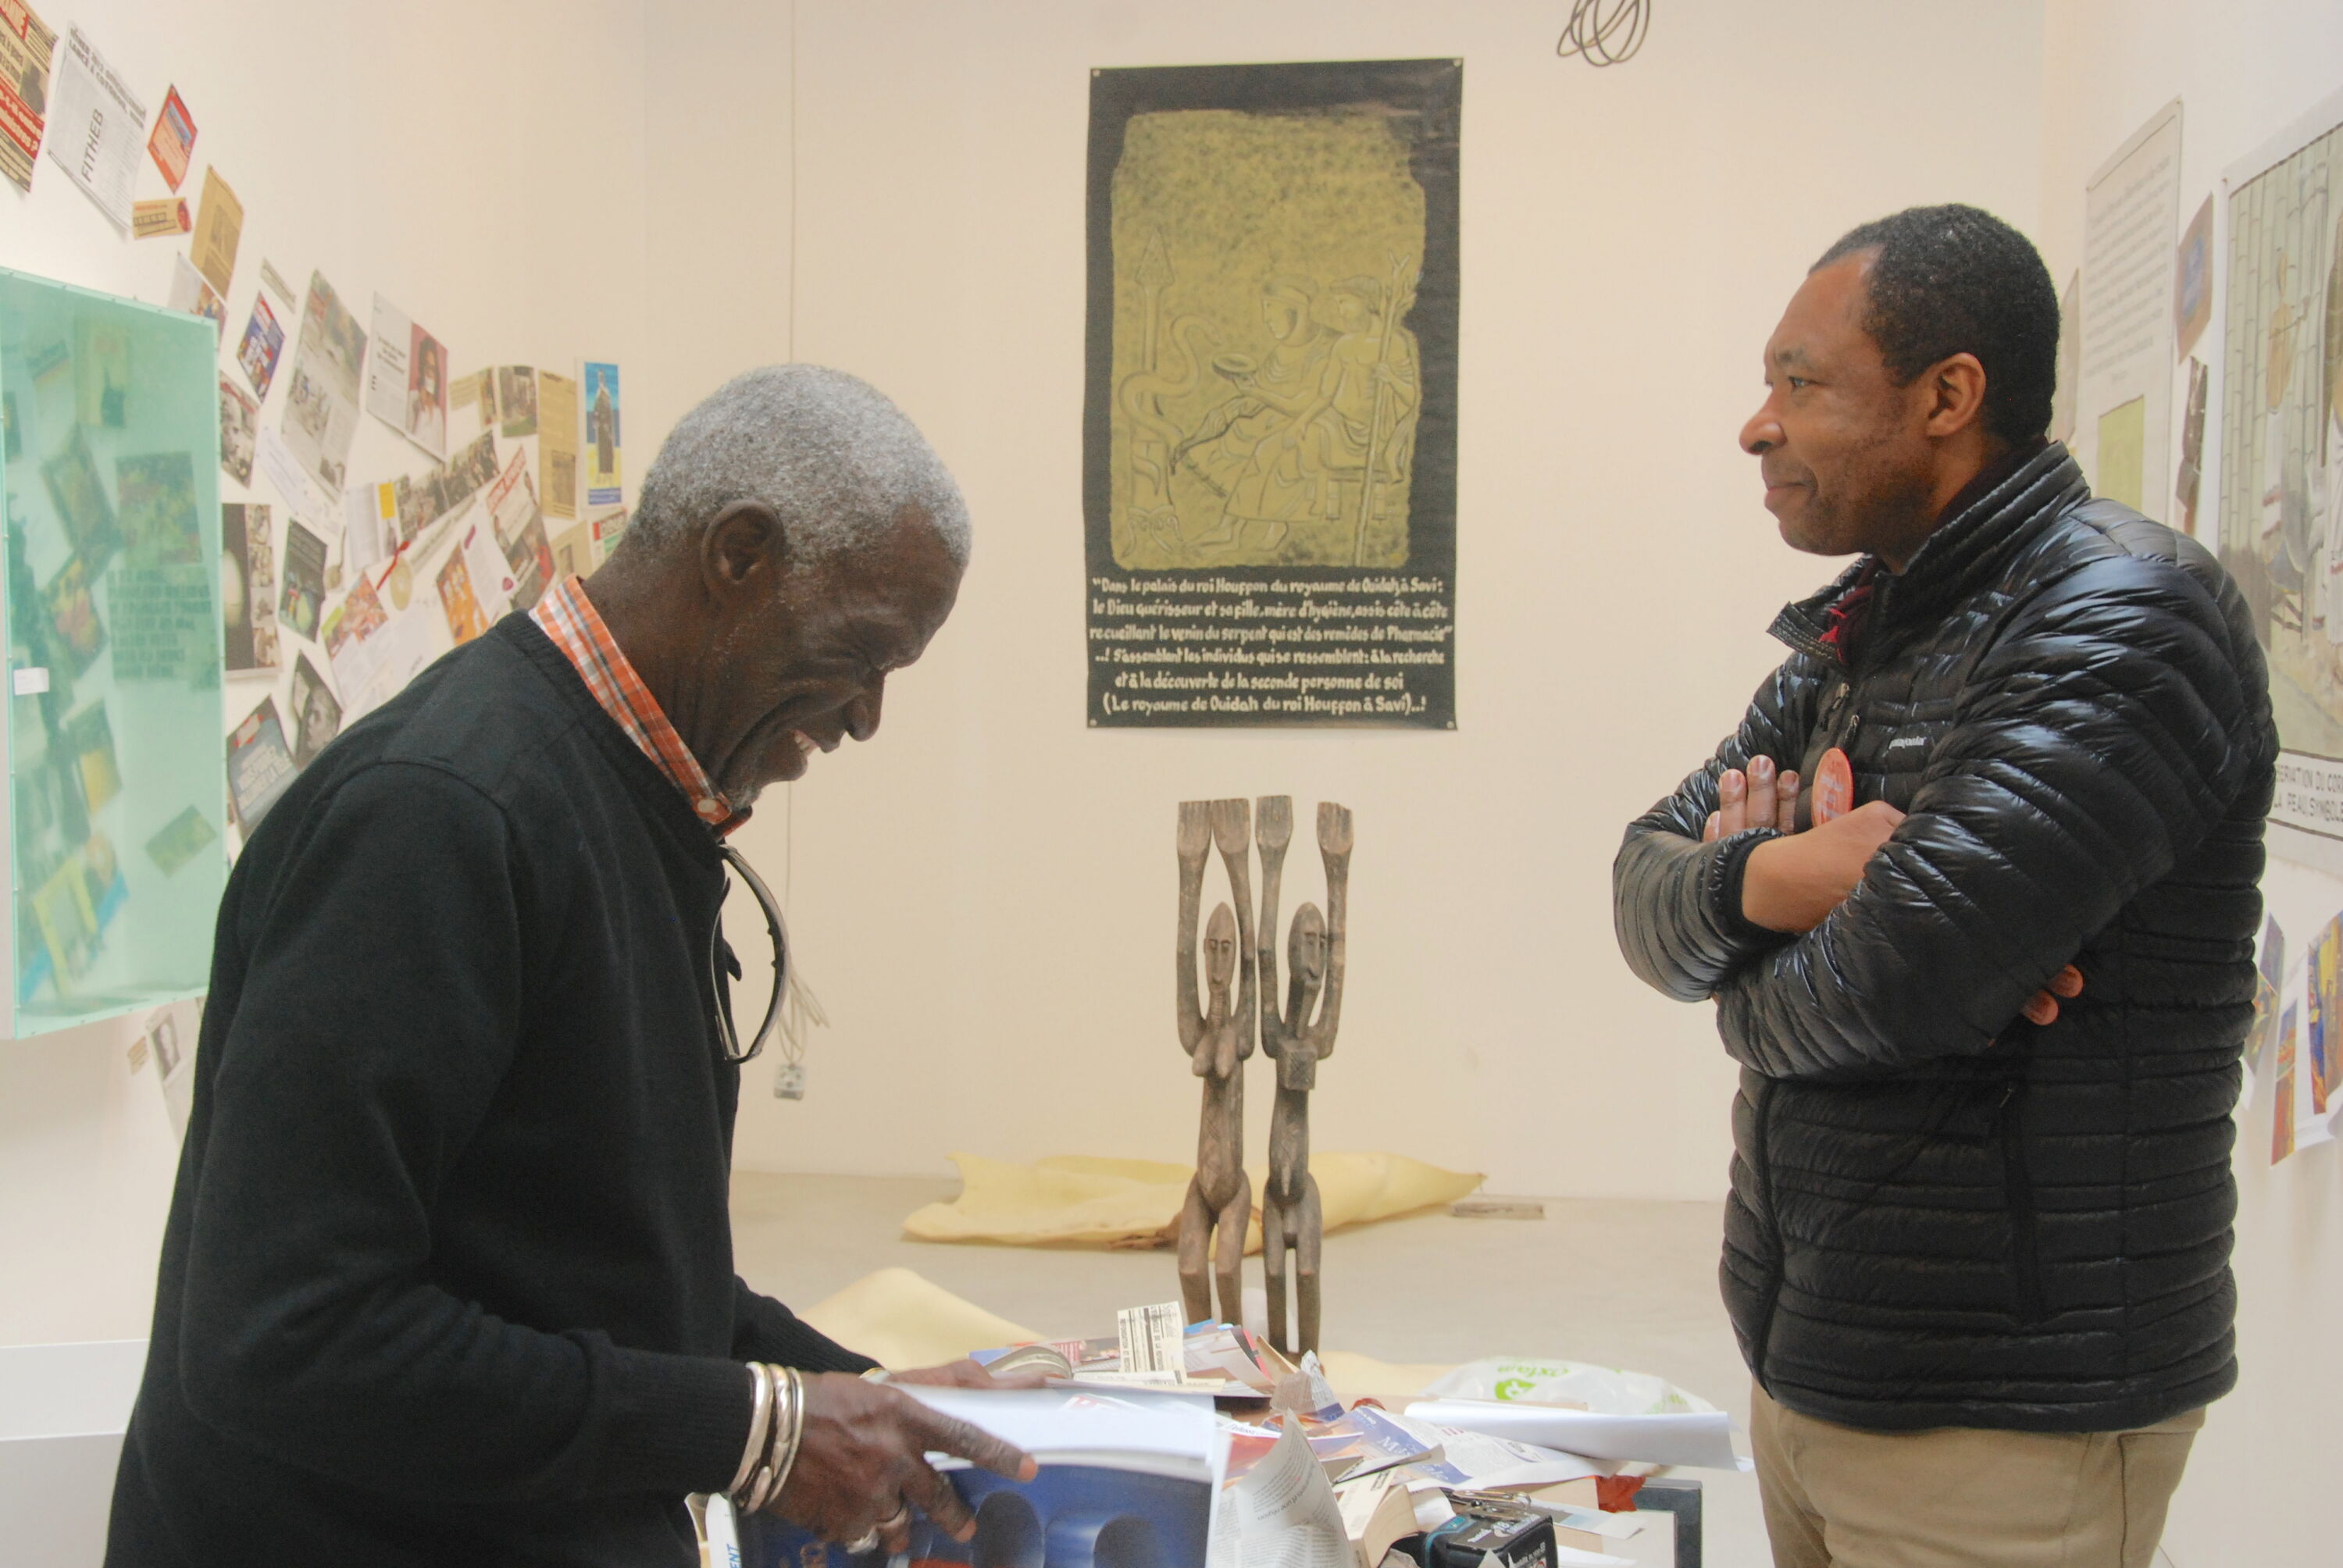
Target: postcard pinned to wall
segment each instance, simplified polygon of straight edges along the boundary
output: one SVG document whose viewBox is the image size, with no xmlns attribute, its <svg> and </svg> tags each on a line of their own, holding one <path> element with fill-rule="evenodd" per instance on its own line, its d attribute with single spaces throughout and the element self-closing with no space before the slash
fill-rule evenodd
<svg viewBox="0 0 2343 1568">
<path fill-rule="evenodd" d="M 176 196 L 134 202 L 132 209 L 132 234 L 136 238 L 164 237 L 189 232 L 193 226 L 186 200 Z"/>
<path fill-rule="evenodd" d="M 287 524 L 282 596 L 278 608 L 281 624 L 306 639 L 316 639 L 323 605 L 327 552 L 326 544 L 297 520 Z"/>
<path fill-rule="evenodd" d="M 77 26 L 70 26 L 63 52 L 55 59 L 54 90 L 46 123 L 45 143 L 50 157 L 116 227 L 126 233 L 131 229 L 132 192 L 146 117 L 146 110 Z"/>
<path fill-rule="evenodd" d="M 528 366 L 500 366 L 494 370 L 494 408 L 483 403 L 488 417 L 498 420 L 498 433 L 507 439 L 524 438 L 538 434 L 538 407 L 535 371 Z"/>
<path fill-rule="evenodd" d="M 223 297 L 229 293 L 244 219 L 244 209 L 231 187 L 218 176 L 216 167 L 207 167 L 196 217 L 195 236 L 191 246 L 196 266 Z"/>
<path fill-rule="evenodd" d="M 553 563 L 550 546 L 523 450 L 516 452 L 508 467 L 489 488 L 488 504 L 495 541 L 510 570 L 511 585 L 508 590 L 513 608 L 529 610 L 552 581 Z"/>
<path fill-rule="evenodd" d="M 284 440 L 302 469 L 316 477 L 337 500 L 344 490 L 347 459 L 359 418 L 367 332 L 321 273 L 313 272 L 293 364 L 288 405 L 284 422 Z"/>
<path fill-rule="evenodd" d="M 1090 723 L 1104 726 L 1358 725 L 1453 729 L 1461 65 L 1443 60 L 1100 70 L 1092 75 L 1089 144 L 1087 363 L 1083 473 Z"/>
<path fill-rule="evenodd" d="M 266 698 L 226 738 L 226 764 L 231 800 L 237 826 L 247 839 L 289 785 L 297 771 L 273 694 Z"/>
<path fill-rule="evenodd" d="M 216 337 L 224 341 L 226 316 L 225 302 L 183 254 L 173 256 L 173 282 L 168 302 L 170 308 L 210 320 L 215 325 Z"/>
<path fill-rule="evenodd" d="M 230 503 L 222 506 L 223 608 L 226 666 L 230 672 L 277 669 L 278 663 L 275 595 L 276 578 L 271 508 L 257 504 Z"/>
<path fill-rule="evenodd" d="M 541 370 L 538 377 L 538 399 L 539 486 L 546 514 L 566 519 L 577 517 L 578 383 L 573 379 Z"/>
<path fill-rule="evenodd" d="M 55 35 L 23 0 L 0 0 L 0 170 L 19 188 L 28 191 L 45 125 Z"/>
<path fill-rule="evenodd" d="M 2337 93 L 2226 173 L 2218 407 L 2207 418 L 2217 431 L 2205 476 L 2217 513 L 2220 558 L 2244 594 L 2268 658 L 2270 693 L 2281 749 L 2268 834 L 2272 852 L 2343 875 L 2343 93 Z"/>
<path fill-rule="evenodd" d="M 197 130 L 175 85 L 169 87 L 147 142 L 149 154 L 172 193 L 178 192 L 188 169 Z"/>
<path fill-rule="evenodd" d="M 373 297 L 372 352 L 367 373 L 367 410 L 437 459 L 446 457 L 448 402 L 446 349 L 441 343 L 379 294 Z"/>
<path fill-rule="evenodd" d="M 306 768 L 338 732 L 343 721 L 343 709 L 327 679 L 304 654 L 298 654 L 287 699 L 296 728 L 292 754 L 296 768 Z"/>
<path fill-rule="evenodd" d="M 280 357 L 284 341 L 284 330 L 264 295 L 256 294 L 253 309 L 236 356 L 259 401 L 266 401 Z"/>
<path fill-rule="evenodd" d="M 256 401 L 224 375 L 218 377 L 221 425 L 220 448 L 223 472 L 241 485 L 250 485 L 258 434 L 258 409 Z"/>
<path fill-rule="evenodd" d="M 585 426 L 586 502 L 589 508 L 622 506 L 620 399 L 618 366 L 612 362 L 586 361 L 583 366 L 582 385 Z"/>
</svg>

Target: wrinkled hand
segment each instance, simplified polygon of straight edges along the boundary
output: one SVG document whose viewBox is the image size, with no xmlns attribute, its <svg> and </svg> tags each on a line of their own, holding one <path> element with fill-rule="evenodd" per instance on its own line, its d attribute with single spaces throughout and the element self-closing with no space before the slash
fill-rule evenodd
<svg viewBox="0 0 2343 1568">
<path fill-rule="evenodd" d="M 937 1412 L 897 1390 L 849 1374 L 823 1373 L 804 1376 L 805 1418 L 800 1448 L 785 1489 L 769 1510 L 832 1543 L 852 1541 L 901 1513 L 900 1522 L 881 1531 L 880 1539 L 890 1558 L 910 1551 L 911 1509 L 922 1513 L 958 1541 L 973 1536 L 975 1519 L 946 1479 L 924 1462 L 929 1451 L 959 1456 L 1014 1480 L 1031 1481 L 1039 1469 L 1031 1456 L 970 1424 Z"/>
<path fill-rule="evenodd" d="M 891 1383 L 956 1387 L 986 1390 L 1007 1389 L 1032 1389 L 1043 1386 L 1046 1380 L 1041 1372 L 1014 1372 L 998 1377 L 972 1359 L 962 1359 L 925 1368 L 889 1372 L 886 1381 Z"/>
</svg>

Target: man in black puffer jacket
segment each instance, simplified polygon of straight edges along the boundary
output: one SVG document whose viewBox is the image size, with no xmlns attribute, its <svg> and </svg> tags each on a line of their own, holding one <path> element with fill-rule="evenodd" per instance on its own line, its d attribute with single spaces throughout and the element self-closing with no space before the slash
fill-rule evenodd
<svg viewBox="0 0 2343 1568">
<path fill-rule="evenodd" d="M 1766 403 L 1743 431 L 1785 540 L 1800 549 L 1862 558 L 1826 590 L 1782 612 L 1773 631 L 1793 649 L 1717 754 L 1629 829 L 1614 871 L 1617 935 L 1633 969 L 1671 997 L 1715 1000 L 1725 1049 L 1742 1066 L 1722 1287 L 1755 1382 L 1752 1429 L 1777 1563 L 1786 1568 L 1950 1562 L 2146 1565 L 2205 1406 L 2235 1382 L 2231 1148 L 2276 745 L 2262 659 L 2241 597 L 2206 549 L 2089 489 L 2066 449 L 2046 439 L 2058 328 L 2054 286 L 2028 241 L 1984 212 L 1956 206 L 1912 210 L 1850 232 L 1815 265 L 1765 350 Z"/>
</svg>

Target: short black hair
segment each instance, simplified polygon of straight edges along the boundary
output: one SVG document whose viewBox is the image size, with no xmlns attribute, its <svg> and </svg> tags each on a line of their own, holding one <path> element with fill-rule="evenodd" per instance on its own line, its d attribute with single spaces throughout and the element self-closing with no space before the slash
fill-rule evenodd
<svg viewBox="0 0 2343 1568">
<path fill-rule="evenodd" d="M 1976 356 L 1987 377 L 1983 418 L 1988 431 L 2013 444 L 2031 441 L 2048 431 L 2056 377 L 2059 307 L 2053 280 L 2033 244 L 2012 226 L 1985 211 L 1961 204 L 1910 208 L 1851 229 L 1815 262 L 1810 273 L 1862 251 L 1876 252 L 1868 275 L 1868 304 L 1864 324 L 1898 384 L 1907 385 L 1927 367 L 1963 351 Z"/>
</svg>

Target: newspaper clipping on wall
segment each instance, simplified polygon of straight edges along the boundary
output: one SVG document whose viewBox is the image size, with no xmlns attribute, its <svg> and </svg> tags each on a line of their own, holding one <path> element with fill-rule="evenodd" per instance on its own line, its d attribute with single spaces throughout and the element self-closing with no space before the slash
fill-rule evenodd
<svg viewBox="0 0 2343 1568">
<path fill-rule="evenodd" d="M 1444 60 L 1103 70 L 1093 74 L 1089 156 L 1089 307 L 1084 454 L 1089 721 L 1095 726 L 1363 725 L 1453 729 L 1460 64 Z"/>
<path fill-rule="evenodd" d="M 45 123 L 55 35 L 22 0 L 0 0 L 0 170 L 21 190 L 29 190 Z"/>
<path fill-rule="evenodd" d="M 367 371 L 367 410 L 436 458 L 445 457 L 447 421 L 447 352 L 441 342 L 378 294 L 374 297 L 371 356 Z"/>
<path fill-rule="evenodd" d="M 50 157 L 117 228 L 126 234 L 132 229 L 132 193 L 146 117 L 146 109 L 77 26 L 69 28 L 65 48 L 56 55 L 53 96 L 47 119 L 45 142 Z"/>
<path fill-rule="evenodd" d="M 313 272 L 296 351 L 283 432 L 285 443 L 302 469 L 317 479 L 337 500 L 345 487 L 347 463 L 359 417 L 362 371 L 367 347 L 367 332 L 320 273 Z M 256 318 L 263 301 L 256 294 Z"/>
</svg>

